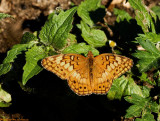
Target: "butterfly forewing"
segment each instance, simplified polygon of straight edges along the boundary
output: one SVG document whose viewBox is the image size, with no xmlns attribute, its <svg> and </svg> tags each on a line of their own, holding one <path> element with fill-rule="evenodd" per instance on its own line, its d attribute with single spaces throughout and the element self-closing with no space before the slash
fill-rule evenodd
<svg viewBox="0 0 160 121">
<path fill-rule="evenodd" d="M 92 93 L 91 90 L 89 76 L 89 70 L 88 59 L 85 57 L 81 55 L 75 54 L 61 54 L 59 55 L 51 56 L 46 58 L 42 60 L 42 66 L 49 71 L 53 72 L 54 73 L 60 77 L 61 79 L 65 79 L 68 80 L 68 84 L 70 87 L 76 94 L 81 95 L 87 95 Z"/>
<path fill-rule="evenodd" d="M 98 94 L 104 94 L 108 92 L 112 84 L 112 81 L 117 78 L 121 75 L 127 71 L 132 67 L 133 63 L 134 62 L 130 59 L 126 57 L 114 54 L 112 54 L 106 53 L 108 54 L 104 54 L 98 55 L 98 56 L 94 58 L 93 65 L 93 85 L 92 89 L 93 93 Z"/>
</svg>

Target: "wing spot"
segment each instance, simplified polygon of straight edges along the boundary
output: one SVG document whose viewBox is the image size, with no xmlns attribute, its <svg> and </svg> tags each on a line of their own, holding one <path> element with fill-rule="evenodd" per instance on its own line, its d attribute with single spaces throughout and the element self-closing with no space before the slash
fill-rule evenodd
<svg viewBox="0 0 160 121">
<path fill-rule="evenodd" d="M 65 65 L 65 62 L 61 62 L 60 65 L 61 66 Z"/>
<path fill-rule="evenodd" d="M 121 72 L 123 70 L 120 66 L 119 69 Z"/>
<path fill-rule="evenodd" d="M 123 70 L 127 71 L 129 69 L 126 68 Z"/>
<path fill-rule="evenodd" d="M 118 63 L 116 62 L 113 63 L 115 64 L 113 65 L 118 66 Z"/>
<path fill-rule="evenodd" d="M 77 55 L 77 60 L 79 60 L 79 57 Z"/>
<path fill-rule="evenodd" d="M 71 66 L 67 69 L 70 71 L 74 70 L 73 69 L 73 66 Z"/>
<path fill-rule="evenodd" d="M 113 70 L 115 67 L 112 63 L 111 63 L 110 65 Z"/>
<path fill-rule="evenodd" d="M 52 67 L 50 67 L 46 68 L 50 71 L 52 70 Z"/>
<path fill-rule="evenodd" d="M 111 71 L 111 67 L 109 66 L 107 66 L 107 70 L 110 72 Z"/>
<path fill-rule="evenodd" d="M 62 71 L 63 71 L 63 69 L 59 69 Z M 59 68 L 58 66 L 57 68 Z"/>
<path fill-rule="evenodd" d="M 47 64 L 50 66 L 53 64 L 50 62 Z"/>
<path fill-rule="evenodd" d="M 47 57 L 49 58 L 46 60 L 52 61 L 55 59 L 51 57 Z"/>
<path fill-rule="evenodd" d="M 70 57 L 72 61 L 73 59 L 74 61 L 74 56 L 73 55 Z"/>
<path fill-rule="evenodd" d="M 70 63 L 68 63 L 64 65 L 64 68 L 67 69 L 70 65 Z"/>
</svg>

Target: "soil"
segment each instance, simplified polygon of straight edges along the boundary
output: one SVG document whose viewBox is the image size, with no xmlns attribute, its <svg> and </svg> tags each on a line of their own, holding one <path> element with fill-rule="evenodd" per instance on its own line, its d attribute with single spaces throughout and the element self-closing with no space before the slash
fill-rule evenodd
<svg viewBox="0 0 160 121">
<path fill-rule="evenodd" d="M 8 108 L 0 108 L 0 119 L 3 117 L 11 119 L 25 119 L 31 121 L 68 121 L 91 120 L 105 120 L 109 121 L 130 120 L 134 119 L 124 119 L 125 111 L 129 106 L 127 102 L 122 99 L 121 101 L 117 100 L 112 101 L 108 100 L 106 96 L 94 95 L 83 97 L 79 97 L 72 92 L 69 88 L 66 81 L 61 80 L 57 77 L 47 72 L 42 72 L 41 75 L 33 77 L 28 83 L 28 87 L 32 87 L 30 92 L 22 90 L 16 82 L 12 80 L 9 83 L 11 84 L 8 89 L 8 84 L 4 86 L 12 96 L 12 105 Z M 80 4 L 82 0 L 0 0 L 0 12 L 10 14 L 15 18 L 7 18 L 0 21 L 1 28 L 0 35 L 0 63 L 5 58 L 7 50 L 8 50 L 14 45 L 20 43 L 23 34 L 28 31 L 32 32 L 40 30 L 44 24 L 46 20 L 48 15 L 52 12 L 58 7 L 60 7 L 65 10 L 71 8 L 72 4 L 76 5 Z M 103 23 L 96 23 L 105 27 L 106 27 L 108 35 L 107 37 L 114 38 L 114 33 L 109 26 L 114 26 L 115 24 L 116 17 L 113 13 L 113 8 L 118 8 L 127 11 L 134 18 L 134 12 L 132 8 L 128 5 L 124 4 L 124 0 L 102 0 L 102 4 L 106 6 L 106 14 L 103 20 L 109 25 L 107 26 Z M 144 3 L 150 8 L 158 4 L 160 0 L 144 0 Z M 49 79 L 44 78 L 49 76 Z"/>
</svg>

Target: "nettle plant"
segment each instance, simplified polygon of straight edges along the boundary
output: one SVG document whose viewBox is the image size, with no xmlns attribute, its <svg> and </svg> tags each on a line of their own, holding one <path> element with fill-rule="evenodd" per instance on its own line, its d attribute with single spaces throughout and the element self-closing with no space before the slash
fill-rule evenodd
<svg viewBox="0 0 160 121">
<path fill-rule="evenodd" d="M 125 119 L 126 118 L 134 117 L 137 121 L 143 121 L 160 120 L 159 104 L 160 102 L 159 97 L 160 83 L 160 74 L 159 70 L 160 62 L 160 50 L 159 46 L 160 38 L 159 32 L 157 24 L 159 18 L 158 18 L 154 12 L 150 10 L 143 4 L 141 0 L 128 0 L 130 4 L 135 11 L 135 18 L 133 18 L 126 12 L 124 10 L 114 9 L 114 13 L 117 17 L 115 26 L 123 26 L 123 30 L 119 32 L 122 36 L 122 39 L 129 39 L 125 36 L 130 36 L 128 32 L 135 32 L 134 35 L 136 35 L 132 40 L 124 41 L 117 42 L 117 47 L 115 48 L 115 52 L 122 54 L 125 56 L 129 55 L 134 61 L 134 66 L 131 72 L 124 75 L 113 81 L 112 86 L 110 90 L 107 94 L 108 99 L 112 100 L 124 98 L 128 102 L 132 104 L 126 111 Z M 56 11 L 49 15 L 48 20 L 37 35 L 28 32 L 24 34 L 21 43 L 13 46 L 12 49 L 7 52 L 7 56 L 0 65 L 0 69 L 1 81 L 10 70 L 14 69 L 12 67 L 18 55 L 25 54 L 25 58 L 26 62 L 24 66 L 23 65 L 22 83 L 24 85 L 34 76 L 40 73 L 43 69 L 40 63 L 42 59 L 46 57 L 51 55 L 55 55 L 61 53 L 65 54 L 70 53 L 82 54 L 86 55 L 90 50 L 94 55 L 99 55 L 98 48 L 105 46 L 108 41 L 106 34 L 102 31 L 100 26 L 95 26 L 98 21 L 102 20 L 102 13 L 105 13 L 105 7 L 101 5 L 101 0 L 86 0 L 78 6 L 70 9 L 64 12 L 63 10 Z M 5 97 L 10 94 L 4 94 L 2 89 L 0 84 L 0 107 L 9 107 L 11 99 L 6 101 Z M 77 27 L 81 33 L 81 38 L 83 42 L 77 43 L 76 37 L 78 33 L 74 34 L 71 31 L 73 27 Z M 135 31 L 129 28 L 134 22 L 141 30 L 140 32 L 136 30 Z M 76 12 L 81 20 L 79 23 L 73 23 L 74 17 L 73 17 Z M 137 46 L 143 47 L 143 50 L 135 50 Z M 151 95 L 151 86 L 154 93 L 156 91 L 157 92 Z M 160 8 L 154 8 L 156 13 Z M 128 28 L 126 25 L 130 26 Z M 111 28 L 115 29 L 113 26 Z"/>
</svg>

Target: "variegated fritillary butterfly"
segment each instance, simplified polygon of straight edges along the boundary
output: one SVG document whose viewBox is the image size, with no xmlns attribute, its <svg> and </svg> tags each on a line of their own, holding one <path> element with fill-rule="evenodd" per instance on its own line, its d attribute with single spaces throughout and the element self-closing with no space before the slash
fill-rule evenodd
<svg viewBox="0 0 160 121">
<path fill-rule="evenodd" d="M 132 66 L 134 62 L 130 59 L 126 57 L 114 54 L 107 53 L 99 55 L 95 57 L 93 55 L 91 51 L 89 51 L 87 57 L 77 54 L 63 54 L 51 56 L 44 59 L 43 59 L 41 63 L 44 68 L 54 73 L 60 77 L 61 79 L 65 79 L 68 80 L 68 84 L 73 91 L 74 92 L 78 95 L 89 95 L 93 93 L 96 94 L 105 94 L 109 91 L 110 87 L 111 89 L 112 81 L 117 78 L 122 74 L 129 70 Z"/>
</svg>

